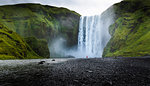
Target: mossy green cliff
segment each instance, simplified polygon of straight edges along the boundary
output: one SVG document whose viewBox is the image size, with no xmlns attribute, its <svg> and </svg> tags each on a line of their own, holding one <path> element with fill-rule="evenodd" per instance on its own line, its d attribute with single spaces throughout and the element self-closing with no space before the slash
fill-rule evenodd
<svg viewBox="0 0 150 86">
<path fill-rule="evenodd" d="M 48 39 L 51 37 L 56 35 L 57 34 L 64 33 L 68 36 L 69 35 L 72 37 L 70 38 L 75 38 L 75 40 L 77 36 L 76 35 L 78 32 L 78 27 L 80 15 L 75 12 L 69 10 L 65 8 L 59 8 L 50 6 L 46 6 L 38 4 L 17 4 L 19 5 L 15 5 L 1 6 L 0 9 L 0 22 L 1 22 L 12 30 L 16 32 L 22 36 L 25 37 L 32 37 L 32 36 L 36 37 L 40 39 Z M 72 42 L 73 45 L 76 42 Z"/>
<path fill-rule="evenodd" d="M 29 46 L 33 49 L 34 52 L 35 50 L 35 54 L 36 53 L 40 56 L 47 58 L 51 57 L 50 56 L 50 53 L 48 47 L 47 41 L 43 39 L 37 39 L 34 37 L 28 37 L 26 38 L 25 39 L 25 40 Z"/>
<path fill-rule="evenodd" d="M 104 50 L 103 57 L 130 57 L 145 56 L 149 56 L 150 54 L 150 0 L 125 0 L 121 2 L 116 4 L 113 6 L 115 17 L 115 23 L 110 26 L 109 31 L 112 37 L 107 45 Z"/>
<path fill-rule="evenodd" d="M 45 5 L 35 4 L 17 4 L 19 5 L 14 5 L 0 6 L 0 22 L 5 25 L 11 30 L 17 33 L 21 36 L 25 38 L 27 42 L 36 53 L 41 56 L 48 57 L 49 55 L 49 49 L 45 47 L 47 46 L 45 42 L 47 41 L 47 42 L 51 43 L 51 41 L 60 35 L 64 37 L 67 41 L 69 47 L 73 46 L 77 44 L 78 36 L 78 28 L 80 15 L 77 13 L 73 11 L 71 11 L 65 8 L 59 8 Z M 42 48 L 39 47 L 41 46 L 37 46 L 38 44 L 42 46 Z M 47 40 L 42 42 L 41 41 L 41 40 Z M 44 50 L 45 52 L 46 53 L 42 54 Z M 42 43 L 45 45 L 44 47 L 42 44 Z M 30 42 L 32 41 L 33 43 Z M 46 50 L 43 49 L 45 48 Z"/>
<path fill-rule="evenodd" d="M 5 26 L 1 24 L 0 25 L 0 59 L 20 59 L 35 58 L 42 58 L 36 54 L 29 46 L 24 40 L 25 39 L 23 39 L 16 33 L 10 30 Z"/>
</svg>

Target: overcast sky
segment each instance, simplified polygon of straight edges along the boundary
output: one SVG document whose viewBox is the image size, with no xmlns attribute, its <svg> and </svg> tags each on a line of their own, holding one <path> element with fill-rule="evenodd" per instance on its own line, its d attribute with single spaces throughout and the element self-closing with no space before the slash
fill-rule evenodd
<svg viewBox="0 0 150 86">
<path fill-rule="evenodd" d="M 61 7 L 65 7 L 75 11 L 81 14 L 82 15 L 91 15 L 100 14 L 109 7 L 115 3 L 122 1 L 120 0 L 0 0 L 0 5 L 16 4 L 17 3 L 41 3 L 41 4 L 54 6 Z"/>
</svg>

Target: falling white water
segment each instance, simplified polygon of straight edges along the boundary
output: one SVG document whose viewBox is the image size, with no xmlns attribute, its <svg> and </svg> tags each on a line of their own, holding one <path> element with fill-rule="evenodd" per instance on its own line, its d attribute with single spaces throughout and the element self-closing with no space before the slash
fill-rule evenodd
<svg viewBox="0 0 150 86">
<path fill-rule="evenodd" d="M 103 51 L 104 49 L 111 37 L 109 33 L 109 26 L 113 24 L 114 23 L 114 19 L 115 15 L 114 14 L 113 7 L 111 7 L 106 11 L 101 14 L 102 15 L 88 16 L 81 16 L 80 21 L 78 37 L 78 45 L 77 47 L 75 46 L 71 48 L 67 48 L 67 44 L 65 40 L 67 39 L 63 38 L 61 37 L 63 36 L 57 38 L 52 42 L 50 44 L 49 48 L 51 52 L 51 57 L 71 57 L 82 58 L 86 58 L 87 55 L 89 58 L 93 58 L 97 57 L 98 58 L 102 57 Z"/>
<path fill-rule="evenodd" d="M 113 23 L 113 19 L 112 15 L 106 15 L 112 12 L 107 12 L 109 13 L 104 13 L 103 15 L 87 16 L 81 16 L 80 21 L 79 31 L 78 36 L 78 44 L 77 51 L 75 48 L 67 49 L 67 46 L 66 48 L 64 38 L 59 38 L 55 39 L 55 40 L 51 45 L 50 49 L 54 51 L 51 51 L 51 56 L 55 57 L 59 56 L 61 57 L 65 57 L 72 56 L 78 58 L 86 58 L 87 55 L 89 58 L 93 58 L 98 57 L 98 58 L 102 57 L 103 52 L 104 48 L 110 39 L 111 36 L 110 36 L 108 28 Z"/>
<path fill-rule="evenodd" d="M 108 25 L 104 24 L 108 22 L 104 22 L 100 15 L 96 15 L 94 16 L 81 16 L 80 21 L 79 31 L 78 40 L 78 50 L 81 54 L 80 53 L 79 57 L 87 57 L 85 56 L 92 57 L 102 57 L 102 55 L 104 48 L 109 40 L 110 38 L 110 36 L 108 30 Z"/>
</svg>

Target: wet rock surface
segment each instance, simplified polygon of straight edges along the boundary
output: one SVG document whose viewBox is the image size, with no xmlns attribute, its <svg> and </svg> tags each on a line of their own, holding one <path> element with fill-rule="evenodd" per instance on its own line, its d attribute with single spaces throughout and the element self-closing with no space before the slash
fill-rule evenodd
<svg viewBox="0 0 150 86">
<path fill-rule="evenodd" d="M 31 63 L 23 65 L 11 66 L 0 66 L 0 86 L 121 86 L 149 86 L 150 84 L 150 58 L 112 58 L 98 59 L 94 58 L 96 59 L 73 59 L 65 62 L 57 63 L 50 64 L 46 62 L 42 65 L 38 65 L 38 62 Z"/>
</svg>

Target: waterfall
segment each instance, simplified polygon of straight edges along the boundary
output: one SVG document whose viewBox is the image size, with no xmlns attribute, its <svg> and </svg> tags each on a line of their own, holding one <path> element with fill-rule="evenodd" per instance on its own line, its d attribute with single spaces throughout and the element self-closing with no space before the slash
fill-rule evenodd
<svg viewBox="0 0 150 86">
<path fill-rule="evenodd" d="M 78 50 L 80 53 L 81 54 L 77 57 L 85 58 L 86 56 L 91 57 L 102 57 L 102 55 L 104 48 L 105 47 L 107 43 L 110 39 L 111 36 L 109 34 L 108 27 L 109 27 L 111 23 L 107 23 L 110 21 L 104 21 L 104 18 L 101 18 L 101 15 L 96 15 L 94 16 L 81 16 L 80 21 L 79 31 L 78 40 Z"/>
<path fill-rule="evenodd" d="M 111 37 L 109 33 L 109 26 L 114 23 L 114 19 L 115 17 L 113 9 L 113 7 L 111 7 L 108 9 L 100 15 L 90 16 L 81 16 L 80 19 L 79 29 L 78 38 L 78 45 L 71 48 L 67 48 L 66 43 L 67 45 L 67 42 L 65 38 L 61 37 L 61 36 L 52 41 L 49 47 L 51 51 L 51 56 L 58 57 L 70 57 L 81 58 L 85 58 L 87 55 L 89 58 L 93 58 L 98 57 L 98 58 L 102 57 L 103 51 L 104 49 Z"/>
</svg>

